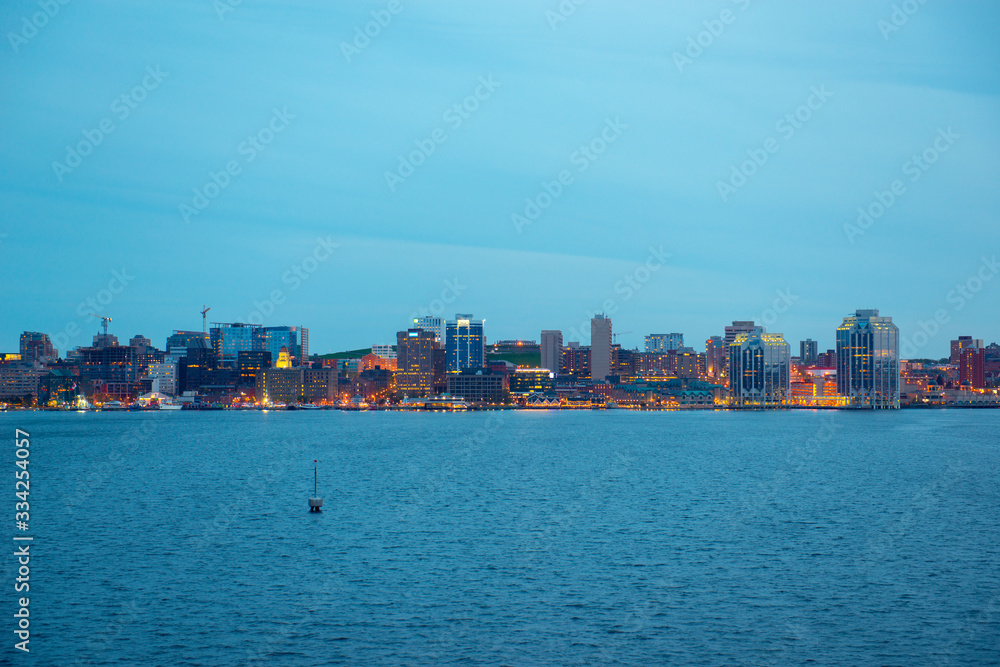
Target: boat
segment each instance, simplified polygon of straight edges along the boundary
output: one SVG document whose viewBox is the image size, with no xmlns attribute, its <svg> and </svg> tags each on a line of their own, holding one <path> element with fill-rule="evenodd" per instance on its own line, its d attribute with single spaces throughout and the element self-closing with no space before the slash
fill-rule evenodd
<svg viewBox="0 0 1000 667">
<path fill-rule="evenodd" d="M 126 410 L 129 408 L 120 401 L 116 400 L 112 400 L 104 403 L 101 407 L 102 410 L 107 411 L 121 411 Z"/>
<path fill-rule="evenodd" d="M 301 403 L 294 407 L 295 409 L 306 410 L 321 410 L 322 408 L 314 404 L 308 403 Z M 292 409 L 291 405 L 288 409 Z"/>
<path fill-rule="evenodd" d="M 160 401 L 158 409 L 161 410 L 181 410 L 183 405 L 176 403 L 172 402 Z"/>
<path fill-rule="evenodd" d="M 442 394 L 444 395 L 434 396 L 425 400 L 424 408 L 428 410 L 439 410 L 458 411 L 469 410 L 470 404 L 461 397 L 455 397 L 448 394 Z"/>
</svg>

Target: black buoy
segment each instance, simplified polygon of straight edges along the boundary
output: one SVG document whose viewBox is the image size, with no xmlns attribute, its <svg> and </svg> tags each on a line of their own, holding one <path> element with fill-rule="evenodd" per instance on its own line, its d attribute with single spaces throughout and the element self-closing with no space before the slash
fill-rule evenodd
<svg viewBox="0 0 1000 667">
<path fill-rule="evenodd" d="M 309 498 L 309 502 L 310 512 L 321 512 L 323 502 L 322 498 L 318 498 L 318 461 L 314 460 L 314 493 L 313 497 Z"/>
</svg>

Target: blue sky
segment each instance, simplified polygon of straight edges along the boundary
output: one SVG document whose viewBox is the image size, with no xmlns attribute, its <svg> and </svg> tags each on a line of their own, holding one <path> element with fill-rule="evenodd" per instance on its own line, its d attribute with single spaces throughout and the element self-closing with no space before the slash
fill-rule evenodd
<svg viewBox="0 0 1000 667">
<path fill-rule="evenodd" d="M 906 340 L 922 329 L 934 331 L 912 356 L 946 356 L 949 339 L 961 334 L 999 340 L 1000 275 L 997 270 L 1000 139 L 1000 8 L 989 2 L 850 2 L 827 5 L 786 2 L 563 2 L 523 2 L 241 2 L 69 2 L 44 21 L 36 2 L 8 2 L 0 10 L 0 142 L 0 246 L 4 309 L 0 349 L 14 350 L 23 329 L 61 334 L 60 347 L 87 344 L 99 325 L 87 312 L 108 313 L 120 338 L 142 333 L 161 346 L 172 329 L 200 329 L 203 303 L 211 321 L 248 320 L 310 327 L 313 352 L 389 343 L 417 312 L 469 312 L 486 319 L 488 339 L 538 338 L 540 329 L 582 330 L 592 311 L 608 310 L 625 346 L 640 345 L 646 333 L 680 331 L 698 349 L 733 319 L 763 319 L 793 345 L 808 336 L 827 349 L 844 314 L 870 306 L 894 318 Z M 531 211 L 526 198 L 546 205 L 528 225 L 514 222 Z M 879 213 L 866 228 L 857 226 L 858 207 Z M 88 154 L 75 161 L 66 151 L 82 144 Z M 418 166 L 396 171 L 416 151 Z M 912 162 L 926 151 L 933 164 Z"/>
</svg>

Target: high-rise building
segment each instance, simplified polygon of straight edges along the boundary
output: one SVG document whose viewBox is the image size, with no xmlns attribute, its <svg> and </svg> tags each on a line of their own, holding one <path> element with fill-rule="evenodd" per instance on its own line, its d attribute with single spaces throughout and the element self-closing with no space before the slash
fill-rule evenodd
<svg viewBox="0 0 1000 667">
<path fill-rule="evenodd" d="M 303 366 L 307 364 L 309 359 L 309 329 L 301 326 L 274 326 L 272 327 L 263 327 L 260 333 L 262 341 L 259 349 L 271 352 L 273 359 L 277 359 L 282 347 L 286 348 L 294 366 Z"/>
<path fill-rule="evenodd" d="M 970 336 L 959 336 L 959 339 L 950 341 L 950 363 L 957 366 L 960 362 L 960 357 L 963 350 L 967 348 L 980 349 L 984 348 L 983 339 L 974 339 Z"/>
<path fill-rule="evenodd" d="M 562 354 L 562 332 L 558 330 L 541 330 L 541 368 L 550 370 L 556 374 L 559 374 Z"/>
<path fill-rule="evenodd" d="M 836 333 L 837 347 L 836 351 L 838 392 L 849 399 L 849 407 L 871 409 L 896 409 L 900 408 L 899 336 L 898 327 L 892 323 L 892 317 L 880 317 L 878 309 L 858 309 L 854 315 L 846 317 Z"/>
<path fill-rule="evenodd" d="M 729 347 L 734 341 L 737 336 L 744 333 L 750 334 L 755 333 L 764 333 L 764 327 L 755 325 L 754 321 L 733 321 L 731 325 L 724 328 L 724 345 L 726 350 L 725 367 L 721 376 L 724 379 L 730 379 L 729 366 Z"/>
<path fill-rule="evenodd" d="M 611 371 L 612 321 L 603 314 L 599 314 L 591 319 L 591 379 L 595 381 L 604 382 Z"/>
<path fill-rule="evenodd" d="M 730 392 L 732 404 L 737 407 L 760 408 L 776 408 L 788 405 L 791 397 L 790 384 L 790 347 L 780 334 L 768 334 L 761 331 L 762 327 L 755 327 L 752 332 L 736 334 L 730 346 L 729 367 Z"/>
<path fill-rule="evenodd" d="M 969 346 L 961 349 L 959 360 L 960 378 L 960 383 L 969 385 L 974 389 L 985 389 L 985 350 L 981 347 L 975 347 Z"/>
<path fill-rule="evenodd" d="M 449 373 L 468 369 L 483 368 L 485 363 L 485 347 L 484 320 L 474 320 L 472 314 L 464 314 L 458 313 L 455 320 L 446 322 L 446 357 L 447 369 Z"/>
<path fill-rule="evenodd" d="M 713 336 L 706 340 L 706 371 L 709 378 L 719 381 L 725 381 L 727 377 L 728 359 L 728 348 L 722 336 Z"/>
<path fill-rule="evenodd" d="M 272 356 L 270 351 L 260 350 L 254 351 L 243 351 L 239 352 L 237 360 L 237 367 L 239 378 L 238 382 L 240 387 L 245 388 L 256 387 L 259 374 L 272 366 Z"/>
<path fill-rule="evenodd" d="M 817 342 L 808 338 L 805 340 L 800 342 L 800 364 L 809 366 L 815 365 L 817 360 Z"/>
<path fill-rule="evenodd" d="M 445 343 L 446 331 L 446 327 L 445 320 L 440 317 L 424 316 L 426 317 L 417 318 L 413 320 L 413 328 L 426 330 L 434 333 L 436 340 L 443 345 Z"/>
<path fill-rule="evenodd" d="M 212 323 L 209 333 L 211 346 L 215 353 L 220 368 L 236 368 L 239 353 L 246 351 L 260 351 L 262 347 L 261 325 L 244 323 L 217 323 Z"/>
<path fill-rule="evenodd" d="M 648 353 L 664 353 L 670 350 L 677 350 L 684 347 L 683 333 L 671 333 L 669 334 L 652 334 L 645 336 L 644 342 L 645 344 L 645 351 Z"/>
<path fill-rule="evenodd" d="M 176 348 L 202 348 L 211 347 L 209 335 L 200 331 L 189 331 L 176 330 L 167 338 L 166 345 L 164 349 L 169 352 Z"/>
<path fill-rule="evenodd" d="M 396 377 L 397 391 L 402 395 L 408 397 L 426 397 L 433 394 L 434 386 L 434 360 L 436 344 L 436 336 L 432 331 L 415 328 L 397 332 L 397 372 Z"/>
<path fill-rule="evenodd" d="M 20 337 L 20 349 L 21 361 L 28 364 L 34 364 L 35 362 L 44 363 L 48 361 L 55 361 L 58 357 L 58 350 L 54 349 L 48 335 L 40 332 L 30 332 L 24 331 Z"/>
<path fill-rule="evenodd" d="M 148 366 L 148 378 L 151 382 L 151 391 L 158 391 L 163 394 L 176 395 L 178 392 L 178 364 L 174 362 L 166 362 L 162 363 L 153 363 Z"/>
</svg>

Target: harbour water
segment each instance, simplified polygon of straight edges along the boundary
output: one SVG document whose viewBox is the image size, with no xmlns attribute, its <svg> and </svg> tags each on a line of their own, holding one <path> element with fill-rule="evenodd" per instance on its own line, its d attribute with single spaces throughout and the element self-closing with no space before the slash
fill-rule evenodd
<svg viewBox="0 0 1000 667">
<path fill-rule="evenodd" d="M 472 412 L 468 413 L 306 412 L 3 413 L 0 424 L 31 433 L 31 658 L 38 665 L 275 665 L 370 664 L 985 665 L 1000 659 L 1000 410 L 911 410 L 886 412 Z M 323 513 L 309 513 L 314 459 L 318 460 Z M 5 656 L 14 654 L 11 615 L 7 615 Z M 17 564 L 4 558 L 5 582 L 14 581 Z M 13 455 L 4 474 L 13 488 Z"/>
</svg>

